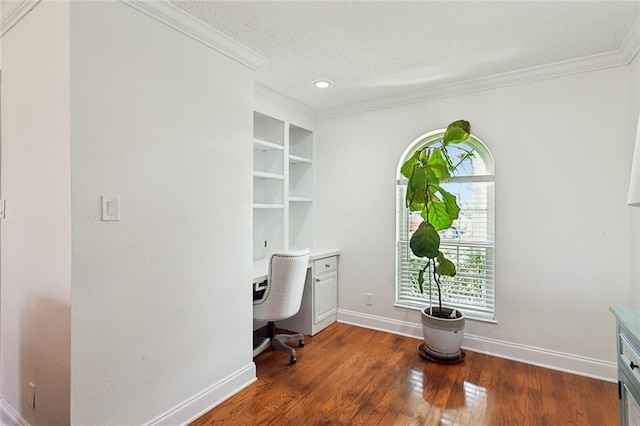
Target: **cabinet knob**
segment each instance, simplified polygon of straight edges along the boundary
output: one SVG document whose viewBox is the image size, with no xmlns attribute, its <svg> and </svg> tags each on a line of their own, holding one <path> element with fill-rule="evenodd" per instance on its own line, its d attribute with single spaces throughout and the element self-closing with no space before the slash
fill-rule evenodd
<svg viewBox="0 0 640 426">
<path fill-rule="evenodd" d="M 636 368 L 640 367 L 640 365 L 636 364 L 632 361 L 631 361 L 629 365 L 632 370 L 634 370 Z"/>
<path fill-rule="evenodd" d="M 331 265 L 327 263 L 326 265 L 325 263 L 325 267 L 328 268 L 331 266 Z"/>
<path fill-rule="evenodd" d="M 320 278 L 316 278 L 315 280 L 316 282 L 320 282 L 322 280 Z"/>
</svg>

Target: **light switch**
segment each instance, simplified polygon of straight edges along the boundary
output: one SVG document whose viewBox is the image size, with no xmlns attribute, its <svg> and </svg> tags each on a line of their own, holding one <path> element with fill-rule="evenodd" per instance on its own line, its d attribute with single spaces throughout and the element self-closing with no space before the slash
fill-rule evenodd
<svg viewBox="0 0 640 426">
<path fill-rule="evenodd" d="M 120 211 L 119 196 L 102 195 L 102 221 L 120 221 Z"/>
<path fill-rule="evenodd" d="M 107 201 L 107 216 L 111 216 L 110 217 L 114 216 L 117 212 L 117 203 L 114 201 Z"/>
</svg>

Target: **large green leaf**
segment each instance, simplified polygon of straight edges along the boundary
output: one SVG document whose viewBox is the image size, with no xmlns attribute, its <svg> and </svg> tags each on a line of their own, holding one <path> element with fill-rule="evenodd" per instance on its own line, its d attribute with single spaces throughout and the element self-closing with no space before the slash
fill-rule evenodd
<svg viewBox="0 0 640 426">
<path fill-rule="evenodd" d="M 443 137 L 443 145 L 453 144 L 458 143 L 464 141 L 469 137 L 470 131 L 470 123 L 465 120 L 459 120 L 449 124 L 447 128 Z"/>
<path fill-rule="evenodd" d="M 424 209 L 422 215 L 424 219 L 432 224 L 437 231 L 449 228 L 453 223 L 453 221 L 459 217 L 460 208 L 457 204 L 456 196 L 450 193 L 437 185 L 429 185 L 428 204 Z"/>
<path fill-rule="evenodd" d="M 428 212 L 427 221 L 438 231 L 449 228 L 452 224 L 454 219 L 451 218 L 446 203 L 438 199 L 435 195 L 431 195 L 428 200 L 428 204 L 427 208 Z"/>
<path fill-rule="evenodd" d="M 430 149 L 428 148 L 422 148 L 419 152 L 420 154 L 418 158 L 421 163 L 426 164 L 427 160 L 430 155 Z"/>
<path fill-rule="evenodd" d="M 410 178 L 416 164 L 417 164 L 419 156 L 420 156 L 420 151 L 416 151 L 403 165 L 401 168 L 401 174 L 407 178 L 409 179 Z"/>
<path fill-rule="evenodd" d="M 441 148 L 435 148 L 432 152 L 427 161 L 427 165 L 428 169 L 432 171 L 434 175 L 439 179 L 437 183 L 449 181 L 450 176 L 449 170 L 450 168 L 450 164 L 445 157 Z"/>
<path fill-rule="evenodd" d="M 427 184 L 427 175 L 424 168 L 422 168 L 419 164 L 415 164 L 412 172 L 408 180 L 406 198 L 406 206 L 412 211 L 418 211 L 422 210 L 425 202 L 425 191 Z"/>
<path fill-rule="evenodd" d="M 440 182 L 440 178 L 439 180 L 438 176 L 432 167 L 428 167 L 424 169 L 427 177 L 427 183 L 430 185 L 438 185 Z"/>
<path fill-rule="evenodd" d="M 434 227 L 428 223 L 422 222 L 410 240 L 410 247 L 414 255 L 431 259 L 437 257 L 439 251 L 440 241 L 440 237 Z"/>
<path fill-rule="evenodd" d="M 456 275 L 456 268 L 453 262 L 446 258 L 442 252 L 439 252 L 437 258 L 436 273 L 440 275 L 444 275 L 452 277 Z"/>
<path fill-rule="evenodd" d="M 422 188 L 416 188 L 411 198 L 411 201 L 407 201 L 408 203 L 407 207 L 410 211 L 414 212 L 421 211 L 425 210 L 424 193 Z"/>
<path fill-rule="evenodd" d="M 456 196 L 443 189 L 443 188 L 438 186 L 437 191 L 441 194 L 441 198 L 445 204 L 447 212 L 449 216 L 452 221 L 459 218 L 460 208 L 457 203 L 457 199 Z"/>
</svg>

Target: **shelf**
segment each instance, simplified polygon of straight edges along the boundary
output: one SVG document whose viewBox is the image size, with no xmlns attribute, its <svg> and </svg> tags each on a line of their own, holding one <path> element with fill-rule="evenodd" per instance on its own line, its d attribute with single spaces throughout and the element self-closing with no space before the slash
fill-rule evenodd
<svg viewBox="0 0 640 426">
<path fill-rule="evenodd" d="M 289 158 L 289 162 L 292 163 L 301 163 L 312 164 L 312 160 L 308 158 L 298 156 L 294 155 L 290 155 Z"/>
<path fill-rule="evenodd" d="M 313 155 L 312 156 L 313 133 L 310 131 L 300 127 L 290 124 L 289 127 L 289 151 L 291 155 L 301 158 L 311 159 Z"/>
<path fill-rule="evenodd" d="M 253 258 L 262 258 L 275 251 L 286 250 L 291 246 L 312 247 L 313 241 L 313 132 L 293 124 L 286 118 L 274 118 L 254 110 L 253 135 L 253 165 L 252 169 L 253 181 Z"/>
<path fill-rule="evenodd" d="M 269 150 L 284 150 L 284 146 L 271 142 L 256 138 L 253 139 L 254 147 L 256 148 L 264 151 Z"/>
<path fill-rule="evenodd" d="M 266 172 L 254 171 L 253 174 L 254 177 L 259 178 L 269 179 L 282 180 L 284 179 L 284 176 L 280 174 L 270 173 Z"/>
<path fill-rule="evenodd" d="M 254 209 L 283 209 L 285 205 L 281 204 L 272 204 L 258 203 L 254 203 L 253 206 Z"/>
<path fill-rule="evenodd" d="M 290 202 L 306 202 L 310 203 L 313 202 L 312 198 L 308 197 L 300 197 L 290 196 L 289 199 Z"/>
<path fill-rule="evenodd" d="M 255 142 L 266 149 L 277 149 L 284 150 L 284 145 L 285 123 L 281 120 L 262 114 L 258 112 L 254 112 L 253 129 L 253 137 Z"/>
</svg>

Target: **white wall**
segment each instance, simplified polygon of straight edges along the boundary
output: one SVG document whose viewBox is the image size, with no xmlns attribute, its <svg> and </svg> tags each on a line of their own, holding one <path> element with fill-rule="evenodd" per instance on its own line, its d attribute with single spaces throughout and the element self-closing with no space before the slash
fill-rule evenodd
<svg viewBox="0 0 640 426">
<path fill-rule="evenodd" d="M 7 199 L 7 217 L 2 221 L 0 318 L 1 328 L 0 375 L 2 402 L 2 424 L 11 424 L 17 420 L 36 425 L 69 424 L 70 318 L 71 212 L 69 117 L 69 4 L 44 2 L 2 38 L 2 198 Z M 27 406 L 27 386 L 30 381 L 36 385 L 36 411 Z"/>
<path fill-rule="evenodd" d="M 72 313 L 72 379 L 71 418 L 73 424 L 142 424 L 240 371 L 252 366 L 251 241 L 252 71 L 119 2 L 75 2 L 71 4 L 72 192 L 73 196 Z M 100 222 L 100 194 L 120 195 L 122 219 L 118 222 Z"/>
<path fill-rule="evenodd" d="M 393 307 L 395 283 L 395 175 L 401 154 L 411 141 L 427 131 L 445 127 L 451 121 L 462 118 L 471 121 L 472 131 L 490 147 L 496 163 L 496 324 L 468 321 L 467 334 L 517 345 L 612 362 L 615 358 L 614 320 L 608 309 L 610 305 L 628 306 L 635 295 L 630 282 L 629 219 L 626 196 L 630 154 L 629 131 L 629 67 L 619 67 L 557 78 L 321 121 L 318 125 L 316 169 L 317 242 L 320 246 L 341 247 L 339 303 L 340 309 L 402 322 L 419 324 L 419 312 Z M 364 293 L 373 293 L 374 306 L 366 306 Z"/>
<path fill-rule="evenodd" d="M 121 2 L 41 2 L 2 38 L 2 197 L 7 199 L 8 215 L 2 222 L 0 368 L 2 424 L 100 424 L 183 423 L 256 378 L 251 349 L 251 183 L 252 72 L 244 66 Z M 100 194 L 120 195 L 122 205 L 120 222 L 100 222 Z M 26 407 L 27 382 L 36 383 L 36 410 Z"/>
</svg>

